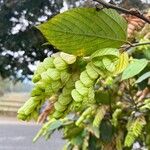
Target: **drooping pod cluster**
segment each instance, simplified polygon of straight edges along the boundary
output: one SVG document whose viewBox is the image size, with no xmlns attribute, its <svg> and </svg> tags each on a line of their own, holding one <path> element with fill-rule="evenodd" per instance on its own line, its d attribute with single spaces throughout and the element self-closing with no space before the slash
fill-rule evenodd
<svg viewBox="0 0 150 150">
<path fill-rule="evenodd" d="M 75 126 L 81 126 L 84 121 L 94 114 L 96 110 L 96 106 L 94 105 L 92 105 L 86 109 L 81 115 L 78 119 L 75 124 L 77 125 Z"/>
<path fill-rule="evenodd" d="M 127 128 L 128 132 L 125 138 L 125 142 L 124 145 L 128 147 L 129 147 L 133 144 L 137 137 L 138 138 L 142 133 L 142 131 L 145 125 L 146 125 L 146 121 L 144 116 L 139 116 L 139 117 L 131 121 L 130 124 L 128 124 Z"/>
<path fill-rule="evenodd" d="M 32 82 L 35 83 L 39 81 L 40 79 L 41 81 L 41 74 L 50 68 L 54 68 L 54 62 L 53 64 L 54 58 L 52 57 L 47 57 L 49 58 L 45 58 L 43 62 L 40 63 L 37 67 L 36 72 L 35 70 L 34 74 L 32 78 Z"/>
<path fill-rule="evenodd" d="M 62 92 L 59 96 L 57 101 L 55 102 L 54 106 L 55 110 L 52 116 L 57 119 L 60 118 L 66 114 L 64 113 L 68 110 L 66 109 L 69 109 L 69 105 L 71 104 L 73 100 L 71 96 L 71 92 L 74 87 L 74 84 L 75 82 L 78 78 L 78 74 L 73 74 L 70 78 L 66 83 L 63 89 L 62 88 Z"/>
<path fill-rule="evenodd" d="M 84 103 L 93 104 L 95 102 L 94 97 L 94 85 L 96 81 L 99 76 L 98 72 L 96 71 L 97 69 L 92 63 L 88 63 L 90 64 L 87 64 L 86 68 L 87 69 L 80 73 L 80 78 L 79 80 L 75 82 L 75 89 L 72 90 L 71 94 L 73 99 L 76 104 L 82 106 L 82 103 L 86 104 Z"/>
<path fill-rule="evenodd" d="M 121 54 L 119 53 L 118 49 L 102 49 L 98 51 L 97 51 L 91 56 L 91 60 L 87 65 L 85 69 L 80 75 L 80 80 L 76 81 L 75 85 L 75 89 L 74 90 L 73 89 L 71 94 L 75 104 L 74 105 L 78 107 L 85 107 L 85 108 L 91 104 L 95 103 L 95 91 L 94 86 L 99 78 L 99 77 L 103 77 L 105 78 L 109 76 L 113 76 L 122 72 L 125 67 L 127 66 L 128 58 L 128 54 L 125 52 Z"/>
<path fill-rule="evenodd" d="M 93 122 L 93 126 L 99 128 L 100 125 L 102 120 L 103 119 L 105 115 L 107 110 L 107 106 L 103 105 L 105 106 L 101 106 L 97 108 L 95 117 L 94 118 Z"/>
<path fill-rule="evenodd" d="M 91 117 L 93 118 L 93 116 L 95 116 L 93 120 L 93 127 L 95 127 L 99 128 L 100 125 L 103 118 L 104 118 L 107 111 L 108 107 L 104 105 L 98 107 L 95 105 L 91 105 L 91 106 L 84 110 L 84 111 L 78 119 L 75 124 L 78 126 L 81 126 L 84 122 Z"/>
<path fill-rule="evenodd" d="M 122 109 L 121 108 L 117 108 L 112 115 L 112 124 L 116 127 L 118 124 L 118 118 L 121 113 L 122 113 Z"/>
<path fill-rule="evenodd" d="M 24 120 L 26 120 L 29 116 L 33 116 L 33 112 L 38 112 L 41 107 L 41 106 L 45 100 L 46 99 L 50 98 L 53 94 L 56 94 L 59 90 L 63 88 L 63 87 L 69 79 L 71 74 L 69 72 L 69 65 L 74 63 L 76 61 L 76 57 L 75 56 L 64 53 L 60 52 L 62 53 L 57 53 L 45 59 L 38 67 L 33 77 L 33 81 L 35 84 L 35 85 L 31 93 L 31 97 L 18 111 L 18 118 Z"/>
</svg>

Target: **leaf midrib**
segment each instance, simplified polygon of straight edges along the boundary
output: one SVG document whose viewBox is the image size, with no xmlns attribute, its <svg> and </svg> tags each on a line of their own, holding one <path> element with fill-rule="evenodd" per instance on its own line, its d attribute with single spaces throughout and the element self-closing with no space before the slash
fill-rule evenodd
<svg viewBox="0 0 150 150">
<path fill-rule="evenodd" d="M 79 33 L 72 32 L 66 31 L 62 31 L 58 30 L 60 31 L 56 30 L 52 30 L 55 32 L 66 33 L 80 36 L 86 36 L 93 37 L 97 37 L 103 39 L 107 39 L 111 40 L 116 41 L 126 42 L 126 40 L 121 40 L 117 38 L 110 38 L 105 36 L 95 35 L 97 34 L 93 34 L 81 33 L 83 34 Z"/>
</svg>

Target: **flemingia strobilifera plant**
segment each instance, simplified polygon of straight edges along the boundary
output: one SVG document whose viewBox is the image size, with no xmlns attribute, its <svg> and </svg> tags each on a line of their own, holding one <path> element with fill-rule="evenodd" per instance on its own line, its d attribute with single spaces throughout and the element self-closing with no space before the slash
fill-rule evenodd
<svg viewBox="0 0 150 150">
<path fill-rule="evenodd" d="M 114 10 L 110 9 L 104 9 L 97 11 L 93 8 L 76 8 L 57 15 L 47 22 L 42 24 L 37 27 L 47 40 L 47 42 L 57 48 L 60 52 L 55 53 L 45 59 L 37 67 L 32 80 L 35 85 L 31 92 L 31 97 L 18 111 L 18 119 L 30 121 L 29 120 L 33 119 L 37 120 L 39 115 L 39 111 L 46 100 L 49 100 L 50 108 L 47 116 L 47 120 L 34 139 L 34 143 L 39 137 L 44 136 L 47 140 L 55 130 L 59 129 L 63 131 L 63 138 L 69 142 L 64 146 L 64 150 L 71 150 L 75 149 L 80 150 L 113 150 L 132 149 L 132 147 L 135 142 L 139 142 L 143 146 L 150 148 L 150 99 L 144 95 L 142 99 L 137 93 L 141 90 L 150 88 L 148 80 L 150 76 L 149 70 L 150 68 L 149 64 L 150 46 L 148 45 L 141 46 L 131 51 L 127 51 L 122 47 L 128 43 L 127 34 L 127 22 L 123 17 Z M 143 35 L 142 39 L 146 39 Z M 149 41 L 149 37 L 145 40 Z M 138 53 L 143 55 L 137 55 Z"/>
</svg>

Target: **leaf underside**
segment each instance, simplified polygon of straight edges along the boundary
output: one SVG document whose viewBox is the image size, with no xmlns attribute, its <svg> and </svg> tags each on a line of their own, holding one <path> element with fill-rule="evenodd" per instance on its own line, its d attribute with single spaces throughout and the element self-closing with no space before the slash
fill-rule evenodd
<svg viewBox="0 0 150 150">
<path fill-rule="evenodd" d="M 49 43 L 53 45 L 58 49 L 62 51 L 80 56 L 83 55 L 89 55 L 93 53 L 95 51 L 104 48 L 108 47 L 117 48 L 121 46 L 126 40 L 126 36 L 127 24 L 125 20 L 114 10 L 108 9 L 104 9 L 100 11 L 97 11 L 93 8 L 77 8 L 65 12 L 56 16 L 47 22 L 37 27 L 43 34 L 45 36 Z"/>
<path fill-rule="evenodd" d="M 122 80 L 125 80 L 133 77 L 138 74 L 147 66 L 148 62 L 146 59 L 141 59 L 137 60 L 139 59 L 134 59 L 128 66 L 124 71 L 122 76 Z"/>
</svg>

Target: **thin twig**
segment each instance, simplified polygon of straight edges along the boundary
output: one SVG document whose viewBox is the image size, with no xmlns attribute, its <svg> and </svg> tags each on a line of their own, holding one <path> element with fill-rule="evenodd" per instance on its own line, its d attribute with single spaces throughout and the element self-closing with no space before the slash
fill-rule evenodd
<svg viewBox="0 0 150 150">
<path fill-rule="evenodd" d="M 140 46 L 145 45 L 150 45 L 150 42 L 146 42 L 142 43 L 132 43 L 134 44 L 130 43 L 130 45 L 128 42 L 129 46 L 123 46 L 122 49 L 123 47 L 126 51 L 130 49 L 131 48 Z"/>
<path fill-rule="evenodd" d="M 150 24 L 150 19 L 146 18 L 139 10 L 135 9 L 128 10 L 124 8 L 116 6 L 116 5 L 109 3 L 108 3 L 103 0 L 93 0 L 95 1 L 102 5 L 106 8 L 109 8 L 117 10 L 123 12 L 123 13 L 132 15 L 137 17 L 141 19 Z"/>
<path fill-rule="evenodd" d="M 129 46 L 134 47 L 145 45 L 150 45 L 150 42 L 145 42 L 143 43 L 133 43 L 133 44 Z"/>
</svg>

